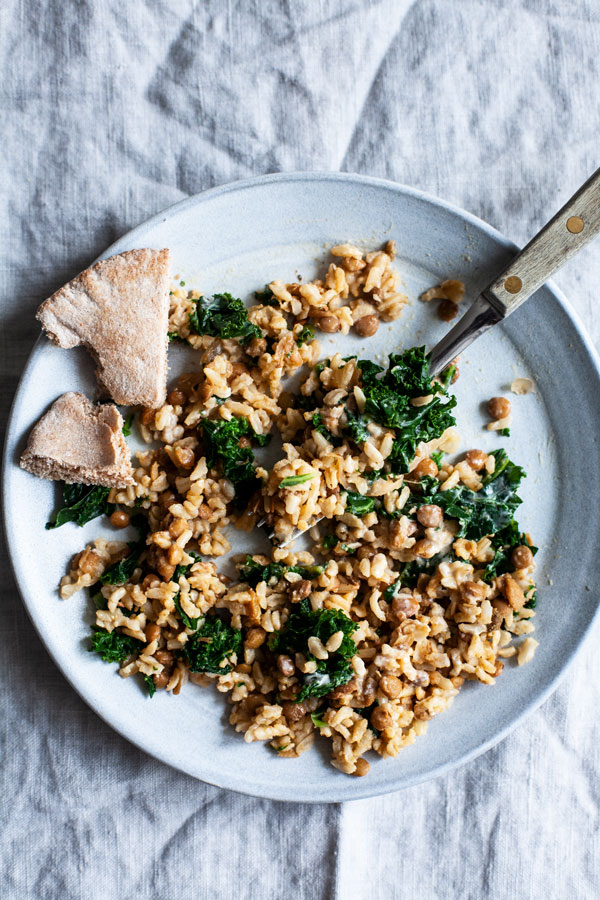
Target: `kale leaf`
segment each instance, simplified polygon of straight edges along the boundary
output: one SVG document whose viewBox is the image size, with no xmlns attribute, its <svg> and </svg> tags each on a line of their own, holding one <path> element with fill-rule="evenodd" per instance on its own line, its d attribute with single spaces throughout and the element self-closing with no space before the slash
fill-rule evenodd
<svg viewBox="0 0 600 900">
<path fill-rule="evenodd" d="M 504 450 L 497 450 L 492 453 L 496 459 L 496 467 L 494 473 L 483 478 L 483 487 L 476 492 L 463 485 L 444 491 L 438 491 L 438 482 L 434 480 L 427 485 L 421 503 L 439 505 L 449 518 L 457 519 L 460 526 L 456 536 L 474 540 L 478 540 L 485 536 L 495 534 L 509 525 L 513 520 L 515 510 L 522 502 L 516 492 L 525 474 L 523 469 L 511 462 Z"/>
<path fill-rule="evenodd" d="M 373 511 L 375 504 L 374 498 L 365 496 L 359 493 L 351 491 L 346 491 L 346 512 L 348 512 L 361 517 Z"/>
<path fill-rule="evenodd" d="M 142 642 L 127 635 L 122 634 L 114 630 L 110 633 L 104 629 L 93 625 L 89 652 L 97 652 L 105 662 L 122 662 L 131 655 L 141 650 L 143 646 Z"/>
<path fill-rule="evenodd" d="M 282 630 L 274 634 L 269 643 L 270 650 L 279 653 L 303 653 L 309 661 L 316 661 L 316 672 L 302 675 L 303 685 L 298 695 L 294 698 L 295 702 L 311 697 L 319 697 L 329 694 L 335 687 L 345 684 L 352 678 L 354 673 L 350 661 L 357 651 L 352 635 L 359 626 L 338 609 L 327 609 L 313 610 L 308 599 L 304 599 L 294 608 Z M 337 631 L 342 631 L 344 636 L 338 651 L 330 652 L 326 660 L 318 660 L 308 651 L 308 639 L 312 636 L 317 637 L 324 645 Z"/>
<path fill-rule="evenodd" d="M 339 441 L 332 435 L 323 422 L 322 415 L 320 412 L 315 412 L 312 417 L 311 423 L 314 430 L 315 430 L 324 437 L 327 441 L 335 446 Z"/>
<path fill-rule="evenodd" d="M 156 691 L 156 687 L 154 681 L 153 676 L 149 675 L 145 675 L 144 680 L 147 686 L 148 692 L 149 697 L 151 698 L 155 695 Z"/>
<path fill-rule="evenodd" d="M 193 551 L 186 551 L 188 555 L 193 557 L 194 563 L 177 565 L 171 578 L 171 581 L 178 582 L 180 577 L 187 576 L 190 571 L 192 566 L 196 562 L 201 561 L 202 559 L 201 555 L 192 550 Z"/>
<path fill-rule="evenodd" d="M 253 467 L 254 455 L 250 448 L 240 446 L 240 439 L 255 434 L 246 419 L 234 417 L 230 420 L 216 420 L 204 419 L 201 423 L 204 445 L 208 466 L 214 468 L 222 465 L 224 475 L 231 481 L 235 489 L 236 505 L 244 505 L 252 493 L 259 488 L 261 483 Z"/>
<path fill-rule="evenodd" d="M 146 544 L 145 540 L 137 542 L 129 542 L 130 553 L 127 556 L 111 565 L 100 577 L 101 584 L 111 584 L 118 585 L 129 581 L 138 565 L 142 552 L 145 550 Z"/>
<path fill-rule="evenodd" d="M 262 338 L 262 331 L 249 320 L 247 310 L 242 301 L 228 293 L 221 293 L 213 295 L 212 299 L 201 297 L 196 301 L 196 306 L 189 316 L 190 327 L 197 334 L 226 338 L 238 338 L 244 344 L 254 338 Z"/>
<path fill-rule="evenodd" d="M 270 583 L 272 579 L 281 580 L 286 572 L 292 572 L 298 574 L 304 579 L 311 579 L 319 577 L 324 570 L 323 566 L 316 565 L 310 566 L 303 566 L 299 565 L 287 566 L 272 562 L 265 565 L 253 559 L 249 554 L 244 563 L 239 570 L 241 579 L 254 588 L 261 582 Z"/>
<path fill-rule="evenodd" d="M 442 551 L 429 559 L 423 558 L 419 558 L 403 564 L 400 569 L 399 576 L 384 592 L 384 600 L 390 604 L 398 591 L 401 587 L 415 588 L 420 574 L 432 574 L 440 563 L 447 559 L 449 555 L 447 551 Z"/>
<path fill-rule="evenodd" d="M 488 583 L 498 576 L 515 570 L 511 560 L 512 551 L 518 546 L 528 546 L 534 556 L 537 552 L 537 548 L 530 543 L 526 535 L 520 531 L 517 522 L 513 519 L 503 528 L 498 531 L 491 539 L 492 547 L 495 552 L 494 558 L 488 563 L 482 577 Z"/>
<path fill-rule="evenodd" d="M 345 410 L 346 424 L 344 427 L 344 431 L 355 443 L 359 445 L 365 442 L 370 436 L 366 426 L 366 422 L 360 414 L 355 414 L 347 406 Z"/>
<path fill-rule="evenodd" d="M 179 598 L 180 592 L 178 592 L 174 598 L 174 605 L 179 617 L 186 628 L 193 630 L 197 630 L 200 617 L 191 618 L 184 612 L 180 604 Z"/>
<path fill-rule="evenodd" d="M 456 398 L 447 395 L 444 387 L 431 381 L 428 360 L 423 346 L 407 350 L 401 354 L 391 354 L 387 370 L 369 361 L 359 360 L 357 364 L 361 371 L 363 392 L 365 396 L 364 414 L 380 424 L 395 429 L 394 447 L 388 461 L 393 474 L 407 472 L 416 450 L 418 443 L 439 437 L 445 429 L 456 423 L 450 412 L 456 405 Z M 413 406 L 410 401 L 416 397 L 433 395 L 429 403 L 422 406 Z"/>
<path fill-rule="evenodd" d="M 226 674 L 232 670 L 232 665 L 221 665 L 224 661 L 234 653 L 240 655 L 243 643 L 241 631 L 233 628 L 217 616 L 209 616 L 188 640 L 181 651 L 192 672 L 206 672 L 214 674 Z"/>
<path fill-rule="evenodd" d="M 137 541 L 129 542 L 128 543 L 130 553 L 122 559 L 112 564 L 100 577 L 101 584 L 122 584 L 129 581 L 140 562 L 141 557 L 146 548 L 146 536 L 149 528 L 147 520 L 143 515 L 139 514 L 132 519 L 131 524 L 138 529 L 139 536 Z"/>
<path fill-rule="evenodd" d="M 81 527 L 93 519 L 104 514 L 110 514 L 111 506 L 107 501 L 110 489 L 106 487 L 96 485 L 70 484 L 64 483 L 63 488 L 63 505 L 56 514 L 54 520 L 46 523 L 46 529 L 52 529 L 61 526 L 67 522 L 74 521 Z"/>
<path fill-rule="evenodd" d="M 269 285 L 265 285 L 264 290 L 254 292 L 254 296 L 258 303 L 263 305 L 276 307 L 280 307 L 279 301 L 273 293 Z"/>
</svg>

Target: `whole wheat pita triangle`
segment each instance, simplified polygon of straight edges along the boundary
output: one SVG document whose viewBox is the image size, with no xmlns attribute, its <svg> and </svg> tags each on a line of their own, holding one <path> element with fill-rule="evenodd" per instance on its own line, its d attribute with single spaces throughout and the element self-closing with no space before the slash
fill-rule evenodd
<svg viewBox="0 0 600 900">
<path fill-rule="evenodd" d="M 100 383 L 117 403 L 157 408 L 165 403 L 166 392 L 170 269 L 170 250 L 139 249 L 125 252 L 101 261 L 87 269 L 57 291 L 39 306 L 37 317 L 51 340 L 66 349 L 83 345 L 92 353 L 98 364 L 96 374 Z"/>
<path fill-rule="evenodd" d="M 113 404 L 93 405 L 82 393 L 68 392 L 59 397 L 33 428 L 20 461 L 21 468 L 41 477 L 73 483 L 97 484 L 109 487 L 124 487 L 134 483 L 129 450 L 123 436 L 123 420 L 121 414 Z"/>
</svg>

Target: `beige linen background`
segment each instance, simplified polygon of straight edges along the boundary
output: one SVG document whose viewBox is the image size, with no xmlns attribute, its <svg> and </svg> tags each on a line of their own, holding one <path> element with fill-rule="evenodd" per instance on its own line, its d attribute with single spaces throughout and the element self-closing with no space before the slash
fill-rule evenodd
<svg viewBox="0 0 600 900">
<path fill-rule="evenodd" d="M 481 216 L 518 242 L 524 242 L 599 164 L 600 6 L 595 0 L 280 0 L 179 0 L 5 0 L 0 6 L 0 296 L 1 300 L 0 413 L 3 427 L 20 373 L 39 330 L 32 315 L 38 303 L 123 233 L 167 205 L 217 184 L 265 172 L 317 169 L 355 171 L 389 178 L 432 192 Z M 600 674 L 597 628 L 556 695 L 497 748 L 451 775 L 400 794 L 341 806 L 283 804 L 240 796 L 196 782 L 144 755 L 111 731 L 74 693 L 48 657 L 24 612 L 3 550 L 0 722 L 2 757 L 0 792 L 0 895 L 7 900 L 28 898 L 256 900 L 260 898 L 395 900 L 508 900 L 592 898 L 599 896 Z M 600 346 L 600 245 L 595 244 L 568 265 L 557 279 Z M 578 603 L 578 584 L 564 605 Z"/>
</svg>

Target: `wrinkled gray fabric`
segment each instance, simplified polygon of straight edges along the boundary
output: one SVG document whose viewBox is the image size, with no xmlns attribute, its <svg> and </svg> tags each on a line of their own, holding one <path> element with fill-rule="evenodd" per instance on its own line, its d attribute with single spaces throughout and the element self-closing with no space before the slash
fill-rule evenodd
<svg viewBox="0 0 600 900">
<path fill-rule="evenodd" d="M 281 170 L 338 169 L 385 176 L 432 192 L 481 216 L 517 241 L 523 243 L 598 165 L 600 8 L 596 0 L 379 0 L 248 2 L 153 0 L 4 0 L 0 7 L 1 184 L 0 235 L 1 358 L 0 409 L 3 427 L 16 383 L 38 331 L 32 315 L 38 303 L 120 235 L 162 208 L 188 195 L 237 178 Z M 237 898 L 482 900 L 593 898 L 599 897 L 600 669 L 597 628 L 555 696 L 496 749 L 448 776 L 393 796 L 338 806 L 299 806 L 252 799 L 206 786 L 159 764 L 112 732 L 73 692 L 48 657 L 22 609 L 3 550 L 0 838 L 0 896 L 9 900 L 28 898 L 165 898 Z M 557 278 L 600 345 L 598 244 L 567 265 Z"/>
</svg>

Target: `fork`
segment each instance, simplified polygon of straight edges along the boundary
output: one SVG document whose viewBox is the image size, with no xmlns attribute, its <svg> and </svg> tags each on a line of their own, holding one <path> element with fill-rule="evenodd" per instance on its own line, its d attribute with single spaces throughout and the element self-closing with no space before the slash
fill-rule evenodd
<svg viewBox="0 0 600 900">
<path fill-rule="evenodd" d="M 570 258 L 597 236 L 600 231 L 600 168 L 587 181 L 477 297 L 459 321 L 435 346 L 428 355 L 431 375 L 439 375 L 453 359 L 490 328 L 507 318 L 533 294 Z M 325 518 L 319 516 L 306 530 L 295 529 L 279 546 L 284 547 Z M 264 518 L 258 522 L 258 527 L 267 523 Z M 275 535 L 273 531 L 268 538 L 275 542 Z"/>
</svg>

